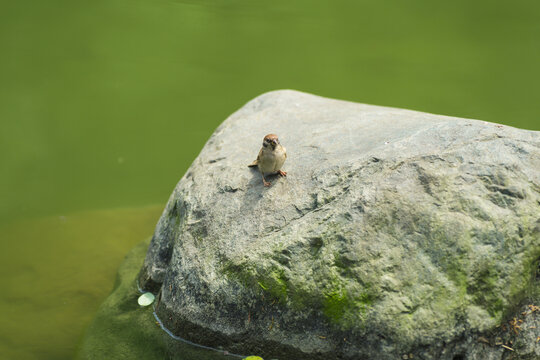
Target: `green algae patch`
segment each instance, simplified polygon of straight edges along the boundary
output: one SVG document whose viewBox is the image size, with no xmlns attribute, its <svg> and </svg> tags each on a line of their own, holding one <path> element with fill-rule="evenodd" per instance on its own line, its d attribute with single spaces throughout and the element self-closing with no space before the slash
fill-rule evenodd
<svg viewBox="0 0 540 360">
<path fill-rule="evenodd" d="M 270 264 L 267 269 L 265 264 L 258 264 L 258 267 L 254 264 L 248 263 L 233 264 L 232 262 L 228 262 L 221 270 L 223 274 L 231 280 L 238 282 L 244 286 L 257 292 L 262 291 L 269 296 L 272 301 L 286 302 L 289 297 L 289 284 L 283 268 Z"/>
<path fill-rule="evenodd" d="M 282 269 L 271 269 L 273 270 L 264 275 L 260 277 L 257 282 L 261 288 L 269 293 L 271 297 L 281 302 L 286 301 L 288 294 L 288 289 L 287 280 Z"/>
<path fill-rule="evenodd" d="M 343 288 L 334 289 L 324 294 L 323 309 L 324 315 L 333 323 L 339 325 L 344 328 L 350 328 L 354 326 L 358 326 L 363 327 L 365 315 L 372 305 L 374 300 L 374 296 L 366 292 L 361 292 L 357 295 L 353 297 Z"/>
<path fill-rule="evenodd" d="M 148 239 L 131 250 L 118 270 L 117 280 L 113 291 L 100 307 L 96 316 L 87 330 L 76 358 L 77 360 L 128 359 L 162 360 L 167 359 L 190 360 L 214 360 L 227 358 L 222 353 L 201 349 L 174 339 L 161 328 L 154 317 L 152 306 L 142 307 L 136 302 L 140 294 L 137 287 L 136 279 L 148 247 L 150 239 Z"/>
<path fill-rule="evenodd" d="M 346 313 L 352 305 L 347 293 L 344 289 L 336 289 L 331 291 L 324 294 L 325 296 L 323 306 L 323 312 L 328 319 L 335 323 L 341 323 Z"/>
</svg>

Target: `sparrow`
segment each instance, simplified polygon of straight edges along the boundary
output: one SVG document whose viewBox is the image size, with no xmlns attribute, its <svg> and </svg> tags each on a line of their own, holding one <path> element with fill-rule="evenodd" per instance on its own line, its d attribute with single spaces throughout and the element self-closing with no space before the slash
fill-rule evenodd
<svg viewBox="0 0 540 360">
<path fill-rule="evenodd" d="M 261 150 L 260 150 L 256 160 L 254 160 L 248 167 L 257 167 L 262 176 L 263 184 L 266 187 L 270 186 L 271 184 L 265 180 L 264 175 L 276 173 L 284 177 L 288 174 L 280 169 L 282 167 L 287 157 L 285 148 L 279 142 L 277 135 L 273 134 L 269 134 L 264 137 Z"/>
</svg>

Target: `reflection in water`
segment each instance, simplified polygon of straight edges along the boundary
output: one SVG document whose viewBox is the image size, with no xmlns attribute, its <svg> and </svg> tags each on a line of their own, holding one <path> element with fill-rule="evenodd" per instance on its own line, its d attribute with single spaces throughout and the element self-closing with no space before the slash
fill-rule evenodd
<svg viewBox="0 0 540 360">
<path fill-rule="evenodd" d="M 264 1 L 260 0 L 144 0 L 48 1 L 3 1 L 0 10 L 0 206 L 2 274 L 11 274 L 0 280 L 3 291 L 0 358 L 70 358 L 80 332 L 108 291 L 121 256 L 140 239 L 151 234 L 158 211 L 149 211 L 152 215 L 111 212 L 125 230 L 93 213 L 46 220 L 15 220 L 95 208 L 125 207 L 164 202 L 215 127 L 227 116 L 255 95 L 274 89 L 291 88 L 342 99 L 494 121 L 539 130 L 540 102 L 536 100 L 540 78 L 540 56 L 538 15 L 540 4 L 524 0 L 509 2 L 468 1 L 434 2 L 429 0 L 368 2 L 345 0 Z"/>
</svg>

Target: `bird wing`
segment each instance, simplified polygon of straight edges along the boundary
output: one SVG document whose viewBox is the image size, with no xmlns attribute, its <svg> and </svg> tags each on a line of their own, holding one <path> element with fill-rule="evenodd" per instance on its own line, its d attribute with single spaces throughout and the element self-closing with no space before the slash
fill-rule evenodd
<svg viewBox="0 0 540 360">
<path fill-rule="evenodd" d="M 248 167 L 257 167 L 258 165 L 259 160 L 262 154 L 263 149 L 261 147 L 261 149 L 258 155 L 256 160 L 254 160 L 250 165 L 249 163 Z"/>
</svg>

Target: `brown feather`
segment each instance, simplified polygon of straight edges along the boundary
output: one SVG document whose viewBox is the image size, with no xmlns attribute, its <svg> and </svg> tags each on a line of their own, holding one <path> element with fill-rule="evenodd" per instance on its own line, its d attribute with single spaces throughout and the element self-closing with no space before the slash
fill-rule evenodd
<svg viewBox="0 0 540 360">
<path fill-rule="evenodd" d="M 256 160 L 254 160 L 250 165 L 249 163 L 248 167 L 256 167 L 258 166 L 258 162 L 261 156 L 263 150 L 261 147 L 261 150 L 260 150 Z"/>
</svg>

